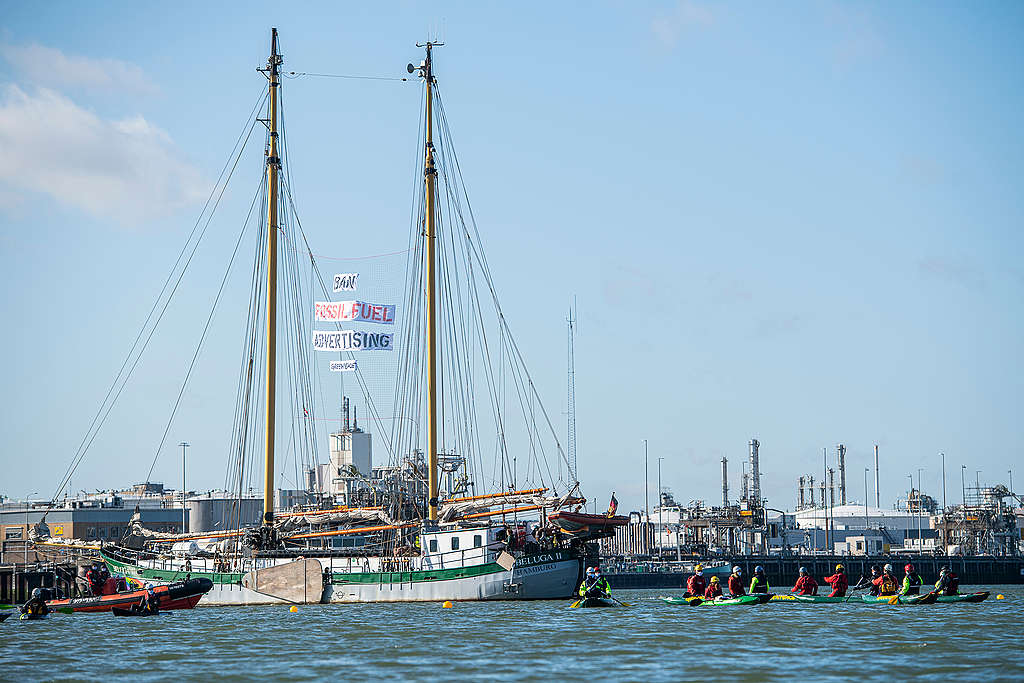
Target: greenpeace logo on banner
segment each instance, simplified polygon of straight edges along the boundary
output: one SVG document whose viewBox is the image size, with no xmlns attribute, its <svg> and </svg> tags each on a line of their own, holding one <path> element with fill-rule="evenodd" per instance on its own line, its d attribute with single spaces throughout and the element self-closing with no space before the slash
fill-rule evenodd
<svg viewBox="0 0 1024 683">
<path fill-rule="evenodd" d="M 355 291 L 357 287 L 358 273 L 350 273 L 346 274 L 335 274 L 333 290 L 334 292 L 345 291 Z"/>
<path fill-rule="evenodd" d="M 373 333 L 351 330 L 342 331 L 313 331 L 313 343 L 314 349 L 324 351 L 353 351 L 370 350 L 389 351 L 393 350 L 393 334 L 387 333 Z"/>
<path fill-rule="evenodd" d="M 357 361 L 353 360 L 346 360 L 342 361 L 330 361 L 330 370 L 333 372 L 348 372 L 357 370 Z"/>
<path fill-rule="evenodd" d="M 342 321 L 373 322 L 383 324 L 393 324 L 395 320 L 395 305 L 381 305 L 358 301 L 341 301 L 339 302 L 315 302 L 315 320 L 321 322 L 337 322 Z"/>
</svg>

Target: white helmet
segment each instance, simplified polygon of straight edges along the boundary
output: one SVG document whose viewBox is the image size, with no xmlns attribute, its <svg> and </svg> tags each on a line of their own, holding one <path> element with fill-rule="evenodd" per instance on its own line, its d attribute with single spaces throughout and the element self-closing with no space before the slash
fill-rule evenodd
<svg viewBox="0 0 1024 683">
<path fill-rule="evenodd" d="M 883 568 L 883 571 L 889 572 L 893 572 L 893 567 L 890 563 L 886 563 Z"/>
</svg>

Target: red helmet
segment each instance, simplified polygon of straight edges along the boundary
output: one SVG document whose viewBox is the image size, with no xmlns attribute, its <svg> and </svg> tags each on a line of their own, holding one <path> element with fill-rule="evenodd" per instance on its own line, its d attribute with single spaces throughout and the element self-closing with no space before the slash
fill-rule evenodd
<svg viewBox="0 0 1024 683">
<path fill-rule="evenodd" d="M 914 565 L 909 563 L 905 565 L 905 572 L 909 573 L 914 571 Z"/>
</svg>

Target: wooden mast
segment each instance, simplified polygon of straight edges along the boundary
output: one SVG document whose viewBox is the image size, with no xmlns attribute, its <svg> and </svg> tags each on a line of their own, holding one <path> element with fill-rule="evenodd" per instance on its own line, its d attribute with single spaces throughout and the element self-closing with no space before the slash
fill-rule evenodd
<svg viewBox="0 0 1024 683">
<path fill-rule="evenodd" d="M 436 169 L 434 163 L 434 151 L 432 131 L 432 89 L 433 85 L 432 62 L 432 42 L 425 43 L 426 56 L 422 69 L 422 74 L 426 82 L 425 161 L 425 231 L 427 260 L 426 269 L 428 293 L 427 298 L 427 369 L 428 415 L 427 435 L 428 445 L 428 489 L 429 521 L 436 523 L 438 519 L 438 466 L 437 381 L 436 333 L 437 317 L 436 284 L 436 266 L 435 191 Z"/>
<path fill-rule="evenodd" d="M 279 80 L 279 68 L 283 61 L 282 56 L 278 54 L 277 29 L 272 27 L 271 51 L 266 70 L 269 83 L 269 114 L 267 124 L 269 131 L 269 145 L 266 162 L 267 184 L 267 252 L 266 327 L 267 338 L 266 370 L 266 392 L 264 492 L 263 523 L 267 527 L 273 523 L 274 503 L 274 474 L 276 399 L 277 258 L 278 208 L 278 191 L 280 164 L 278 149 L 277 117 Z"/>
<path fill-rule="evenodd" d="M 433 93 L 432 48 L 444 43 L 428 41 L 416 46 L 426 48 L 426 57 L 419 67 L 408 64 L 408 73 L 418 70 L 426 84 L 425 121 L 425 208 L 424 235 L 426 241 L 427 317 L 427 390 L 428 408 L 427 431 L 428 474 L 428 505 L 430 522 L 436 523 L 438 518 L 438 447 L 437 346 L 436 335 L 437 321 L 435 201 L 436 197 L 436 170 L 434 160 L 433 129 Z"/>
</svg>

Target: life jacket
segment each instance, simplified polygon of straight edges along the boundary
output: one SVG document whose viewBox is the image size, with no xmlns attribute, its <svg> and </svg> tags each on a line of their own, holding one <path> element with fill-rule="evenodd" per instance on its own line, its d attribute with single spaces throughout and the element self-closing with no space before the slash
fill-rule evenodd
<svg viewBox="0 0 1024 683">
<path fill-rule="evenodd" d="M 959 593 L 959 579 L 957 575 L 951 572 L 950 572 L 949 576 L 950 580 L 947 589 L 947 595 L 954 595 Z"/>
<path fill-rule="evenodd" d="M 796 592 L 801 595 L 813 595 L 817 594 L 818 585 L 812 577 L 808 576 L 801 576 L 797 581 L 792 592 Z"/>
<path fill-rule="evenodd" d="M 729 591 L 732 596 L 743 596 L 745 593 L 741 579 L 737 575 L 733 574 L 729 578 L 728 583 Z"/>
<path fill-rule="evenodd" d="M 687 591 L 690 595 L 699 597 L 704 595 L 707 585 L 705 578 L 694 574 L 687 580 Z"/>
<path fill-rule="evenodd" d="M 879 595 L 884 596 L 891 596 L 896 594 L 898 589 L 898 585 L 895 578 L 888 574 L 884 574 L 879 585 Z"/>
<path fill-rule="evenodd" d="M 750 594 L 765 594 L 769 592 L 769 586 L 764 575 L 759 576 L 755 574 L 751 579 L 750 590 Z"/>
<path fill-rule="evenodd" d="M 710 583 L 703 594 L 706 599 L 712 599 L 723 595 L 723 592 L 720 583 Z"/>
<path fill-rule="evenodd" d="M 920 588 L 923 583 L 923 581 L 920 575 L 914 574 L 906 575 L 904 583 L 904 594 L 909 595 L 916 595 L 920 594 Z"/>
</svg>

